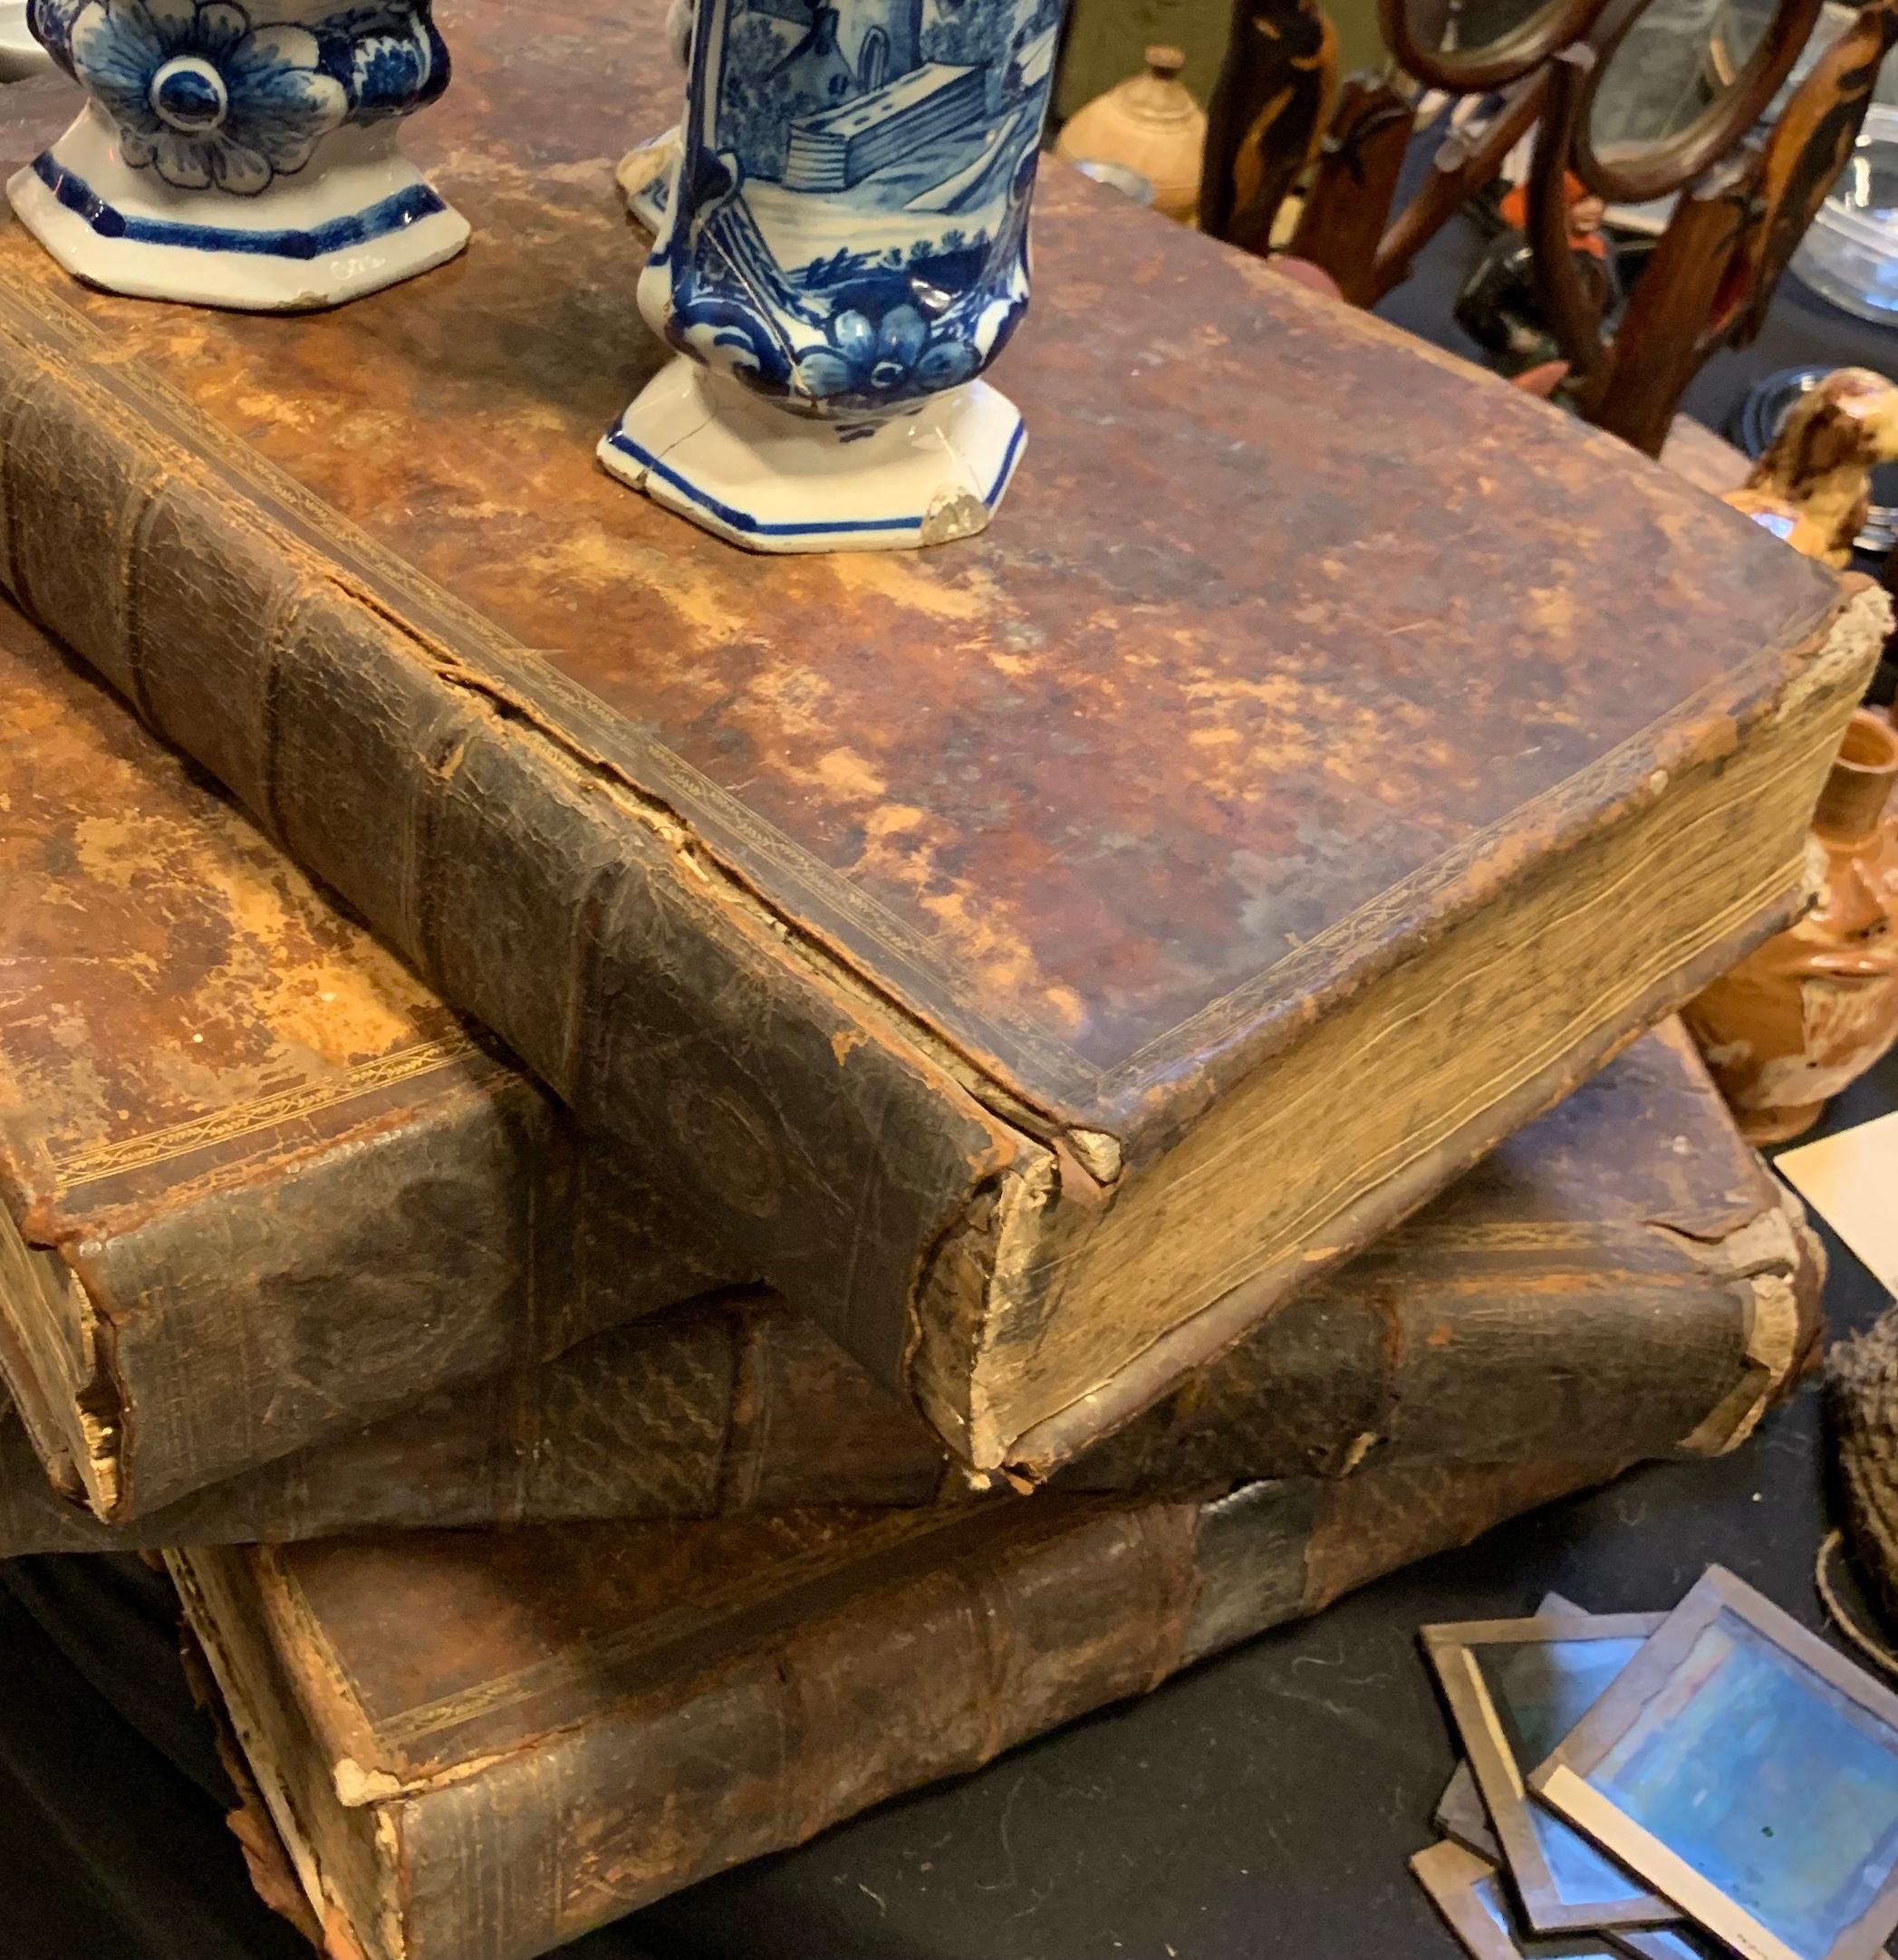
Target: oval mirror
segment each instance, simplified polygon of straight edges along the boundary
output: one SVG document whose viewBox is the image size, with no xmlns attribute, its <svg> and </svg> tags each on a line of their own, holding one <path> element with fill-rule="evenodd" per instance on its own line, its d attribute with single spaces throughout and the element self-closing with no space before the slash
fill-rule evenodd
<svg viewBox="0 0 1898 1960">
<path fill-rule="evenodd" d="M 1779 91 L 1818 19 L 1824 0 L 1611 0 L 1589 39 L 1597 61 L 1584 91 L 1573 157 L 1574 170 L 1592 192 L 1618 203 L 1639 203 L 1667 197 L 1738 144 Z"/>
<path fill-rule="evenodd" d="M 1526 75 L 1556 51 L 1585 34 L 1604 0 L 1380 0 L 1381 24 L 1386 46 L 1401 68 L 1423 83 L 1463 93 L 1498 89 Z"/>
</svg>

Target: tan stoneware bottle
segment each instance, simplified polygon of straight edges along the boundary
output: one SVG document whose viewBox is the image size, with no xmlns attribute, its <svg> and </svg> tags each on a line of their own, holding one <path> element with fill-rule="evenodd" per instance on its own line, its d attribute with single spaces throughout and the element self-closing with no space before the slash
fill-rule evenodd
<svg viewBox="0 0 1898 1960">
<path fill-rule="evenodd" d="M 1827 1101 L 1877 1062 L 1898 1037 L 1898 821 L 1890 804 L 1898 773 L 1898 734 L 1883 716 L 1862 710 L 1854 716 L 1816 810 L 1812 840 L 1825 864 L 1821 896 L 1812 910 L 1694 998 L 1684 1017 L 1744 1133 L 1757 1144 L 1786 1141 L 1816 1123 Z"/>
<path fill-rule="evenodd" d="M 1191 224 L 1196 212 L 1208 119 L 1179 79 L 1186 59 L 1179 49 L 1154 45 L 1145 51 L 1146 71 L 1120 83 L 1082 108 L 1065 126 L 1055 148 L 1066 160 L 1107 162 L 1131 168 L 1152 187 L 1154 208 L 1180 221 Z"/>
</svg>

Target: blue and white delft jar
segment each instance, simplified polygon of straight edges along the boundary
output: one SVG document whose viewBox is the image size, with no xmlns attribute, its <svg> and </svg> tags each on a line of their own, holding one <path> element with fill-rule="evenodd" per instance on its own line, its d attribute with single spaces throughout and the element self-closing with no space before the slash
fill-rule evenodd
<svg viewBox="0 0 1898 1960">
<path fill-rule="evenodd" d="M 398 151 L 400 120 L 440 97 L 448 82 L 448 56 L 423 0 L 30 0 L 31 29 L 49 55 L 86 89 L 86 105 L 64 135 L 8 185 L 14 211 L 66 270 L 95 284 L 130 294 L 252 310 L 308 309 L 332 305 L 423 272 L 454 256 L 467 242 L 468 227 Z"/>
<path fill-rule="evenodd" d="M 1016 467 L 1025 437 L 1018 411 L 979 377 L 1010 338 L 1027 307 L 1027 216 L 1064 0 L 699 0 L 689 48 L 687 107 L 671 173 L 635 203 L 658 217 L 657 242 L 638 289 L 643 316 L 679 351 L 602 443 L 601 459 L 616 476 L 731 541 L 762 551 L 812 551 L 914 546 L 969 535 L 986 526 Z"/>
</svg>

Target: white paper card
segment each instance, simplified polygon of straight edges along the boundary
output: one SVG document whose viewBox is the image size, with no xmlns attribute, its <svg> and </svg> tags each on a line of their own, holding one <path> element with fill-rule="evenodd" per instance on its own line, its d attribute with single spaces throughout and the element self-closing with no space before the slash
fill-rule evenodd
<svg viewBox="0 0 1898 1960">
<path fill-rule="evenodd" d="M 1830 1225 L 1889 1292 L 1898 1294 L 1898 1111 L 1779 1155 L 1775 1168 Z"/>
</svg>

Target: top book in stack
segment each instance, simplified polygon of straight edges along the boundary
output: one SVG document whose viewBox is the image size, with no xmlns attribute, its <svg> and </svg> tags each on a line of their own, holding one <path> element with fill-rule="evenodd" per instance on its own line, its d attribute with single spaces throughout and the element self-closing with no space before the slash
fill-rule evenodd
<svg viewBox="0 0 1898 1960">
<path fill-rule="evenodd" d="M 915 557 L 751 558 L 622 490 L 593 466 L 596 438 L 664 355 L 632 303 L 641 250 L 615 201 L 614 160 L 679 112 L 654 1 L 564 0 L 552 11 L 469 0 L 452 22 L 459 74 L 410 146 L 477 233 L 462 262 L 329 316 L 236 317 L 93 294 L 69 282 L 15 223 L 0 235 L 0 574 L 20 600 L 249 804 L 285 845 L 699 1220 L 708 1244 L 808 1309 L 977 1467 L 1042 1475 L 1229 1343 L 1291 1287 L 1373 1238 L 1791 914 L 1816 789 L 1874 659 L 1884 613 L 1730 511 L 1493 380 L 1051 168 L 1038 204 L 1036 308 L 1004 367 L 1032 440 L 1009 505 L 984 538 Z M 21 84 L 0 109 L 6 163 L 24 162 L 71 113 L 64 88 Z"/>
</svg>

